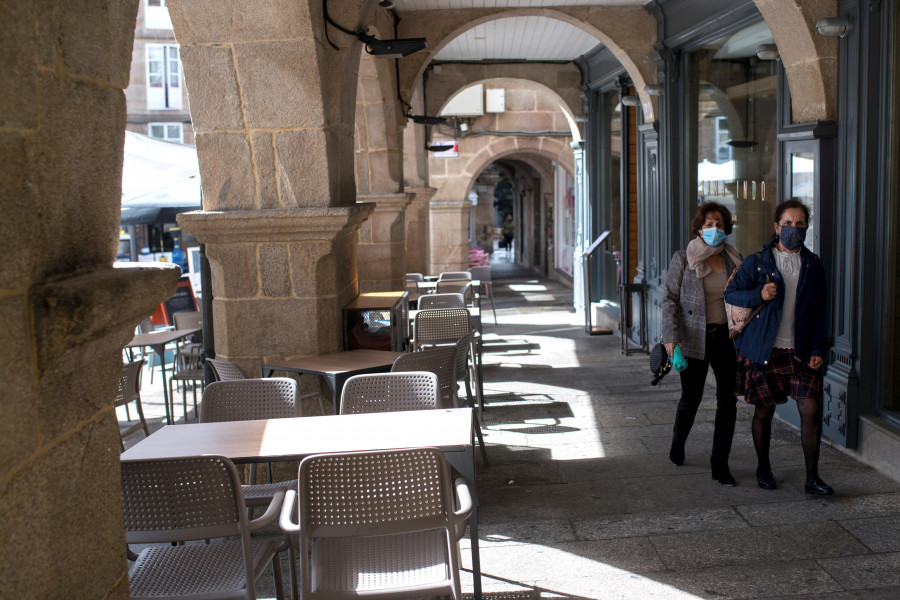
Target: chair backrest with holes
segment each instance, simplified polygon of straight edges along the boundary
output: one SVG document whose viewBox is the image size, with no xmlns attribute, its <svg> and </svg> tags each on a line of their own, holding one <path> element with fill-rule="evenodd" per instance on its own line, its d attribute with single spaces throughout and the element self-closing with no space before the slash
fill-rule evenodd
<svg viewBox="0 0 900 600">
<path fill-rule="evenodd" d="M 438 281 L 461 280 L 469 280 L 473 279 L 472 274 L 467 271 L 453 271 L 451 272 L 444 272 L 439 275 Z"/>
<path fill-rule="evenodd" d="M 232 462 L 224 457 L 212 455 L 180 458 L 128 461 L 121 462 L 122 497 L 126 538 L 128 544 L 158 543 L 205 539 L 238 535 L 247 537 L 245 552 L 249 550 L 249 528 L 238 474 Z"/>
<path fill-rule="evenodd" d="M 438 378 L 435 373 L 423 371 L 411 371 L 361 375 L 349 377 L 344 386 L 341 397 L 340 414 L 353 414 L 433 409 L 438 407 L 440 396 Z"/>
<path fill-rule="evenodd" d="M 439 310 L 421 310 L 416 314 L 415 323 L 415 336 L 414 345 L 417 350 L 430 346 L 443 345 L 455 345 L 460 338 L 472 332 L 471 317 L 467 309 L 443 309 Z"/>
<path fill-rule="evenodd" d="M 302 416 L 302 406 L 297 400 L 297 382 L 289 378 L 264 378 L 213 382 L 204 390 L 200 413 L 200 422 L 216 422 L 298 417 Z"/>
<path fill-rule="evenodd" d="M 453 346 L 443 346 L 405 354 L 398 357 L 393 364 L 391 372 L 427 371 L 435 374 L 438 378 L 441 401 L 438 408 L 454 408 L 454 398 L 458 380 L 456 375 L 457 361 L 457 348 Z"/>
<path fill-rule="evenodd" d="M 418 305 L 418 310 L 435 309 L 458 308 L 466 309 L 466 303 L 463 294 L 459 293 L 438 293 L 436 294 L 431 294 L 420 297 Z"/>
<path fill-rule="evenodd" d="M 142 358 L 124 365 L 119 381 L 117 397 L 115 402 L 115 406 L 123 406 L 131 402 L 140 398 L 141 377 L 142 369 L 145 361 Z"/>
<path fill-rule="evenodd" d="M 216 381 L 226 381 L 248 379 L 244 371 L 236 364 L 232 362 L 218 359 L 206 359 L 206 363 L 210 364 Z"/>
</svg>

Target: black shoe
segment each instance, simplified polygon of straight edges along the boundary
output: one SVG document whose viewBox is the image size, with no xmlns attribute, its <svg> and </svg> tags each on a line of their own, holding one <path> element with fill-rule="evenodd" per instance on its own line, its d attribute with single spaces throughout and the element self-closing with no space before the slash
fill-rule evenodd
<svg viewBox="0 0 900 600">
<path fill-rule="evenodd" d="M 683 447 L 677 448 L 673 445 L 670 450 L 669 455 L 670 461 L 677 466 L 681 466 L 685 460 L 685 453 Z"/>
<path fill-rule="evenodd" d="M 736 481 L 727 466 L 723 468 L 713 469 L 712 474 L 712 479 L 717 480 L 722 486 L 729 487 L 733 487 L 736 485 Z"/>
<path fill-rule="evenodd" d="M 806 494 L 821 495 L 833 495 L 834 492 L 833 488 L 817 477 L 812 483 L 807 482 L 804 487 Z"/>
<path fill-rule="evenodd" d="M 777 484 L 773 475 L 771 471 L 767 472 L 761 472 L 757 471 L 757 481 L 760 488 L 769 490 L 773 490 L 777 489 Z"/>
</svg>

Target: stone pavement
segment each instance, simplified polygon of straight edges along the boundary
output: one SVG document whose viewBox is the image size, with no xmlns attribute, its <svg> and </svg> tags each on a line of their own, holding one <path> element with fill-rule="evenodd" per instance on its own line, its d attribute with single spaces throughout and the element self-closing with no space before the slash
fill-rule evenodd
<svg viewBox="0 0 900 600">
<path fill-rule="evenodd" d="M 837 490 L 833 497 L 814 497 L 803 494 L 804 472 L 799 436 L 793 428 L 777 421 L 773 427 L 772 462 L 779 489 L 770 492 L 757 487 L 749 420 L 752 411 L 741 402 L 730 467 L 739 484 L 729 489 L 710 479 L 709 462 L 715 401 L 710 386 L 687 444 L 687 461 L 678 468 L 666 458 L 680 385 L 673 373 L 651 388 L 647 355 L 623 356 L 616 336 L 587 336 L 571 305 L 571 290 L 512 265 L 503 253 L 495 253 L 494 273 L 498 326 L 485 314 L 485 335 L 539 343 L 540 349 L 484 355 L 485 432 L 491 466 L 479 468 L 480 540 L 485 598 L 643 599 L 648 598 L 802 598 L 807 599 L 900 598 L 900 484 L 827 445 L 822 449 L 821 476 Z M 145 402 L 158 419 L 161 414 L 161 396 L 157 401 L 145 375 Z M 273 597 L 270 577 L 260 585 L 262 598 Z M 469 540 L 463 540 L 463 564 L 470 568 Z M 464 592 L 472 591 L 471 572 L 463 573 Z"/>
</svg>

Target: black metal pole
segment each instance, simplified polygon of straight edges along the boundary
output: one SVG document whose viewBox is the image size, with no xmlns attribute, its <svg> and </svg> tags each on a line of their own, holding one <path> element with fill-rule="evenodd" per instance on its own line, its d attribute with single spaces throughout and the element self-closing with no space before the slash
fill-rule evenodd
<svg viewBox="0 0 900 600">
<path fill-rule="evenodd" d="M 200 244 L 200 251 L 201 300 L 202 321 L 203 353 L 205 358 L 215 358 L 215 349 L 213 323 L 213 296 L 211 284 L 211 273 L 209 263 L 205 253 L 205 244 Z M 211 366 L 204 361 L 204 372 L 206 386 L 215 381 Z"/>
</svg>

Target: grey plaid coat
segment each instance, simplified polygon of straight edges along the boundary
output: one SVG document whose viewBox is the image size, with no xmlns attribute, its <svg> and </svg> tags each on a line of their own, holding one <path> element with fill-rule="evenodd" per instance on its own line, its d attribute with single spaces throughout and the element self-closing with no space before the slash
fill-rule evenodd
<svg viewBox="0 0 900 600">
<path fill-rule="evenodd" d="M 685 250 L 679 250 L 674 253 L 667 273 L 664 296 L 661 303 L 662 321 L 662 343 L 674 342 L 681 346 L 682 354 L 686 357 L 705 360 L 706 318 L 706 302 L 703 281 L 696 277 L 696 271 L 689 268 Z M 723 252 L 725 272 L 729 277 L 736 267 L 727 252 Z"/>
</svg>

